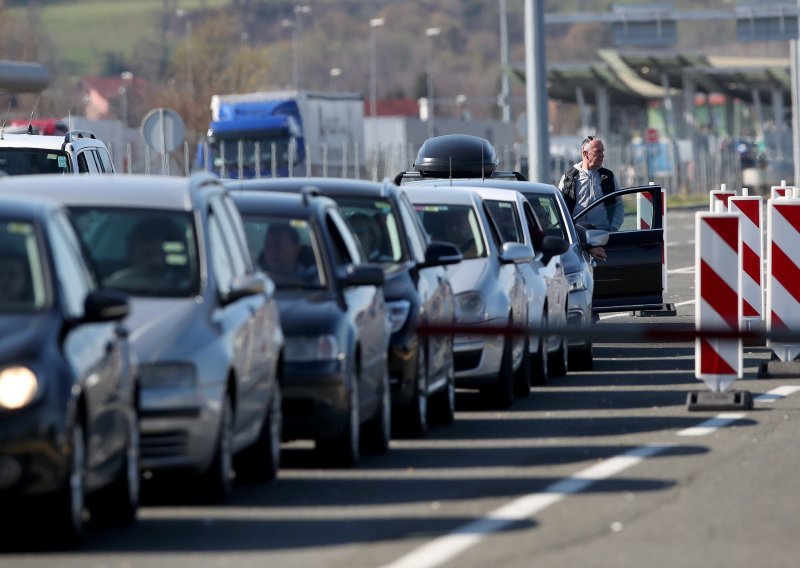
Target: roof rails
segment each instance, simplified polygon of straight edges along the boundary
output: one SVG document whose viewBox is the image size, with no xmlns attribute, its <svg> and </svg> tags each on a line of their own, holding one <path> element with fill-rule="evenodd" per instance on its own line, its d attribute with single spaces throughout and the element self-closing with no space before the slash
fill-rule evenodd
<svg viewBox="0 0 800 568">
<path fill-rule="evenodd" d="M 318 188 L 310 185 L 306 185 L 300 189 L 300 193 L 302 196 L 303 205 L 308 205 L 310 199 L 312 198 L 321 196 L 322 194 Z"/>
<path fill-rule="evenodd" d="M 398 185 L 414 181 L 436 179 L 444 180 L 451 179 L 472 179 L 477 176 L 462 176 L 444 177 L 423 175 L 417 171 L 405 171 L 397 174 L 394 178 L 394 183 Z M 524 175 L 516 171 L 495 171 L 485 178 L 488 179 L 512 180 L 519 181 L 529 181 Z"/>
<path fill-rule="evenodd" d="M 66 133 L 64 139 L 65 143 L 69 143 L 75 140 L 84 138 L 97 139 L 94 133 L 90 131 L 80 130 L 71 130 Z"/>
</svg>

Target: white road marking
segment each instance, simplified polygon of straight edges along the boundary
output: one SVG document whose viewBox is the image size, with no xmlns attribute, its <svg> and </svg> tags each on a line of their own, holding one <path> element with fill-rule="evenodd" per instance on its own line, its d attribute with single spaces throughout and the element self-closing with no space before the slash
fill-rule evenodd
<svg viewBox="0 0 800 568">
<path fill-rule="evenodd" d="M 464 525 L 411 551 L 398 559 L 384 566 L 384 568 L 431 568 L 445 563 L 483 540 L 486 536 L 499 531 L 514 523 L 524 521 L 568 496 L 582 491 L 599 481 L 607 479 L 633 466 L 674 446 L 653 444 L 641 446 L 630 451 L 606 460 L 550 485 L 541 492 L 522 496 L 496 509 L 480 519 Z"/>
<path fill-rule="evenodd" d="M 667 273 L 670 274 L 691 274 L 695 272 L 695 267 L 693 266 L 688 266 L 690 267 L 685 267 L 674 269 L 668 269 Z"/>
<path fill-rule="evenodd" d="M 687 240 L 689 241 L 675 242 L 671 242 L 667 243 L 667 247 L 685 246 L 689 245 L 693 245 L 695 244 L 695 240 Z"/>
<path fill-rule="evenodd" d="M 604 320 L 617 318 L 624 317 L 630 317 L 630 311 L 625 311 L 627 312 L 622 312 L 610 314 L 603 315 L 599 316 L 599 320 Z M 695 303 L 695 300 L 690 300 L 686 301 L 680 302 L 673 304 L 676 308 L 677 307 L 693 304 Z"/>
<path fill-rule="evenodd" d="M 754 402 L 772 402 L 788 396 L 796 392 L 800 391 L 800 386 L 782 386 L 754 398 Z"/>
<path fill-rule="evenodd" d="M 719 429 L 744 418 L 747 413 L 721 413 L 715 417 L 705 421 L 696 426 L 685 429 L 677 433 L 678 436 L 689 437 L 693 437 L 704 436 L 712 433 Z"/>
</svg>

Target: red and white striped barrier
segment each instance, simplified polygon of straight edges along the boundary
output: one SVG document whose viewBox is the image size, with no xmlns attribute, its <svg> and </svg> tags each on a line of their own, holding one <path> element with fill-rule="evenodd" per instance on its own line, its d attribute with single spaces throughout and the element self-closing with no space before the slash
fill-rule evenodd
<svg viewBox="0 0 800 568">
<path fill-rule="evenodd" d="M 709 213 L 697 212 L 695 230 L 696 306 L 695 325 L 698 330 L 722 330 L 738 332 L 741 327 L 741 224 L 739 215 L 730 213 Z M 734 380 L 742 376 L 743 356 L 741 339 L 727 339 L 697 338 L 695 344 L 695 376 L 705 382 L 713 392 L 721 392 L 727 389 Z"/>
<path fill-rule="evenodd" d="M 786 198 L 797 197 L 795 194 L 797 188 L 790 186 L 781 185 L 779 186 L 771 186 L 770 193 L 770 199 Z"/>
<path fill-rule="evenodd" d="M 762 229 L 763 209 L 761 196 L 736 196 L 729 199 L 729 211 L 741 215 L 742 257 L 742 316 L 745 329 L 753 329 L 760 326 L 764 318 L 763 301 L 763 263 L 762 259 L 763 243 L 763 233 Z"/>
<path fill-rule="evenodd" d="M 724 189 L 718 190 L 710 190 L 710 196 L 709 211 L 713 212 L 717 211 L 717 207 L 719 207 L 721 211 L 728 211 L 728 203 L 730 198 L 737 195 L 736 191 Z M 716 204 L 721 203 L 721 206 Z"/>
<path fill-rule="evenodd" d="M 653 193 L 641 192 L 637 194 L 637 230 L 643 230 L 650 229 L 653 222 L 654 211 L 653 204 Z M 665 293 L 668 288 L 667 251 L 667 237 L 666 192 L 662 186 L 661 198 L 662 196 L 662 223 L 663 235 L 662 258 L 662 288 Z M 648 185 L 656 185 L 653 181 Z"/>
<path fill-rule="evenodd" d="M 800 245 L 800 199 L 781 198 L 768 201 L 767 272 L 767 331 L 790 332 L 800 332 Z M 781 361 L 792 361 L 800 355 L 800 343 L 782 343 L 770 341 L 768 345 Z"/>
</svg>

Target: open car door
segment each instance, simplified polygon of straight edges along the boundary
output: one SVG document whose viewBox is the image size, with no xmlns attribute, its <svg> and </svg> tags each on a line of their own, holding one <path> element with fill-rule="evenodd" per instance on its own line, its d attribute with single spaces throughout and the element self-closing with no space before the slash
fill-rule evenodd
<svg viewBox="0 0 800 568">
<path fill-rule="evenodd" d="M 605 208 L 621 204 L 624 210 L 624 221 L 618 231 L 610 232 L 608 242 L 604 247 L 607 253 L 607 261 L 597 262 L 594 268 L 594 279 L 593 312 L 649 310 L 660 310 L 664 308 L 663 289 L 663 259 L 664 245 L 662 187 L 649 185 L 641 187 L 626 188 L 603 197 L 573 217 L 575 224 L 587 226 L 587 215 L 597 207 Z"/>
</svg>

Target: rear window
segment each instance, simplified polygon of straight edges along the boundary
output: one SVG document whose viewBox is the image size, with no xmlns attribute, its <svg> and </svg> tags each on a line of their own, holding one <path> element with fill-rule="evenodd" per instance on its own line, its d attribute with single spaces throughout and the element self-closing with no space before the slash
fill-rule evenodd
<svg viewBox="0 0 800 568">
<path fill-rule="evenodd" d="M 483 234 L 474 209 L 467 205 L 454 205 L 416 204 L 415 209 L 432 240 L 448 242 L 458 246 L 465 260 L 486 256 Z"/>
<path fill-rule="evenodd" d="M 40 149 L 0 148 L 0 170 L 8 175 L 57 174 L 71 173 L 69 157 L 65 152 L 59 151 Z"/>
<path fill-rule="evenodd" d="M 492 200 L 484 200 L 486 205 L 502 238 L 503 243 L 513 242 L 520 243 L 524 242 L 520 221 L 516 209 L 516 204 L 511 202 Z"/>
<path fill-rule="evenodd" d="M 368 262 L 387 263 L 395 263 L 404 260 L 403 249 L 401 245 L 397 219 L 389 201 L 381 199 L 345 198 L 336 198 L 337 202 L 356 236 Z"/>
</svg>

